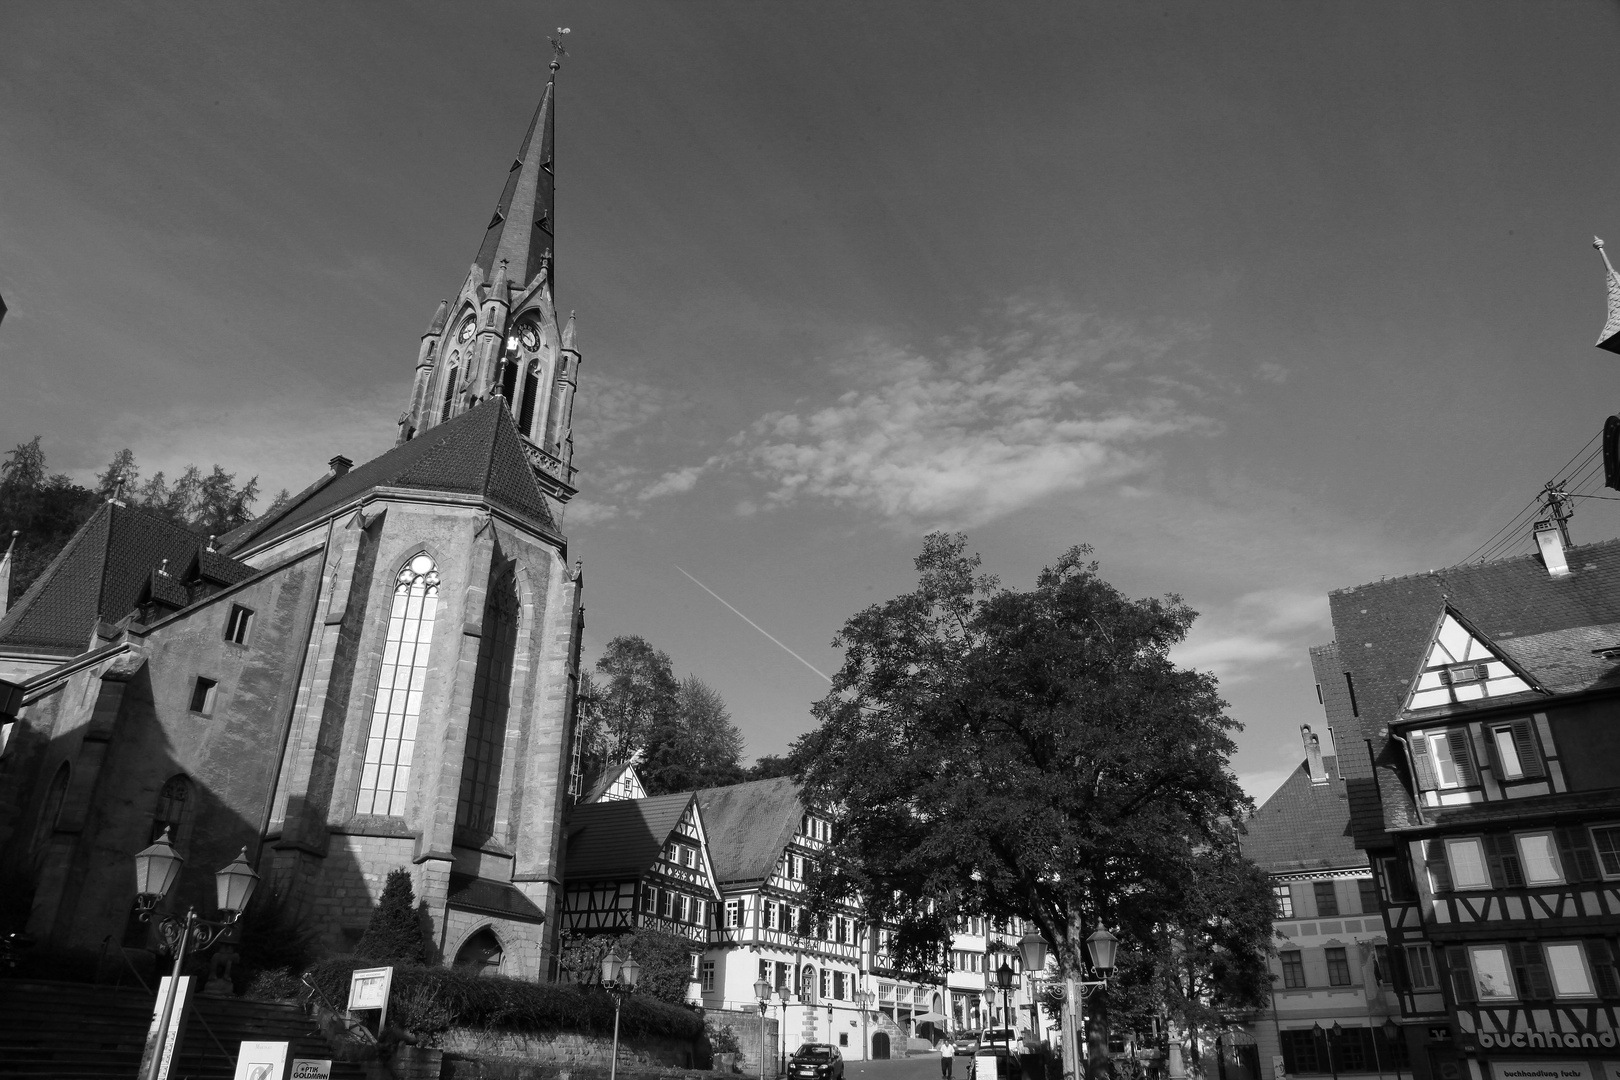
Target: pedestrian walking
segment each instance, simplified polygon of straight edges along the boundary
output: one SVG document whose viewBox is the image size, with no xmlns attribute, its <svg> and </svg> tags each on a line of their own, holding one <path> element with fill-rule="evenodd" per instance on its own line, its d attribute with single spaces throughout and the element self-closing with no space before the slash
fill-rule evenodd
<svg viewBox="0 0 1620 1080">
<path fill-rule="evenodd" d="M 952 1039 L 948 1035 L 939 1042 L 939 1050 L 941 1057 L 941 1072 L 942 1080 L 951 1080 L 953 1067 L 954 1047 Z"/>
</svg>

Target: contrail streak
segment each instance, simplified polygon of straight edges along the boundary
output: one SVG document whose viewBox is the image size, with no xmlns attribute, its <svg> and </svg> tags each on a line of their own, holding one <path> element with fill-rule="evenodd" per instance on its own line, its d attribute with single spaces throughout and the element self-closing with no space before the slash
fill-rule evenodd
<svg viewBox="0 0 1620 1080">
<path fill-rule="evenodd" d="M 677 565 L 676 569 L 691 580 L 710 595 L 810 670 L 831 684 L 833 680 L 768 632 L 689 573 Z"/>
</svg>

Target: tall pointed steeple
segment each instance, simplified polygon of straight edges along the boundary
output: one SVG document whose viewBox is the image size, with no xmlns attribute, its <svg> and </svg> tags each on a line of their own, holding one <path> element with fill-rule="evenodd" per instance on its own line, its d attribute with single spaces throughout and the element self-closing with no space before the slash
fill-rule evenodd
<svg viewBox="0 0 1620 1080">
<path fill-rule="evenodd" d="M 455 299 L 441 304 L 420 344 L 410 403 L 400 419 L 399 442 L 404 444 L 491 397 L 501 397 L 512 415 L 538 482 L 549 496 L 563 502 L 573 496 L 571 416 L 580 358 L 571 329 L 562 328 L 556 307 L 553 253 L 555 98 L 562 44 L 554 37 L 550 73 L 477 254 Z"/>
<path fill-rule="evenodd" d="M 13 574 L 14 558 L 14 549 L 18 531 L 14 530 L 11 535 L 10 542 L 4 554 L 0 559 L 0 616 L 4 615 L 9 607 L 9 594 Z"/>
<path fill-rule="evenodd" d="M 551 75 L 512 167 L 474 262 L 488 279 L 501 261 L 508 263 L 510 276 L 525 288 L 540 270 L 542 258 L 552 249 L 555 209 L 553 159 L 554 139 L 554 105 L 557 62 L 553 62 Z"/>
</svg>

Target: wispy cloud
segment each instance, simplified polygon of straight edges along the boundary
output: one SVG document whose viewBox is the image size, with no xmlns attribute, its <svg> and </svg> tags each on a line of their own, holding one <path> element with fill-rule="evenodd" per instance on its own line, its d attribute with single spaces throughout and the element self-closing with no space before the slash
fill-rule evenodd
<svg viewBox="0 0 1620 1080">
<path fill-rule="evenodd" d="M 750 511 L 817 499 L 871 511 L 897 523 L 972 527 L 1063 494 L 1122 479 L 1149 466 L 1155 442 L 1179 435 L 1216 433 L 1219 423 L 1188 404 L 1200 394 L 1200 372 L 1173 354 L 1198 336 L 1188 331 L 1151 332 L 1096 316 L 1023 304 L 1008 309 L 1001 333 L 945 344 L 929 352 L 870 342 L 828 373 L 838 396 L 829 403 L 765 414 L 732 440 L 731 448 L 701 463 L 667 471 L 639 492 L 642 500 L 689 490 L 706 474 L 720 470 L 744 474 L 763 489 L 745 502 Z"/>
<path fill-rule="evenodd" d="M 1212 671 L 1227 683 L 1248 679 L 1262 665 L 1278 662 L 1303 662 L 1312 633 L 1325 638 L 1331 633 L 1326 595 L 1318 590 L 1278 588 L 1251 592 L 1197 620 L 1186 641 L 1173 651 L 1173 659 L 1183 666 Z"/>
</svg>

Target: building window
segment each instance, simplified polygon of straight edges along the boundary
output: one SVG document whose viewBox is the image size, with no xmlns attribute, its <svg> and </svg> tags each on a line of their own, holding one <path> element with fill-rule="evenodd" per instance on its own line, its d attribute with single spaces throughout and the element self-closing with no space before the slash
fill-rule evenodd
<svg viewBox="0 0 1620 1080">
<path fill-rule="evenodd" d="M 1391 981 L 1389 965 L 1389 946 L 1385 944 L 1375 944 L 1373 948 L 1373 961 L 1375 982 L 1379 985 L 1389 985 Z"/>
<path fill-rule="evenodd" d="M 151 825 L 149 842 L 155 842 L 168 830 L 171 842 L 178 846 L 182 840 L 182 826 L 187 818 L 191 802 L 191 783 L 186 777 L 177 775 L 169 779 L 161 789 Z"/>
<path fill-rule="evenodd" d="M 1449 839 L 1445 841 L 1446 857 L 1450 872 L 1452 887 L 1459 890 L 1491 889 L 1491 880 L 1484 854 L 1483 845 L 1479 838 Z"/>
<path fill-rule="evenodd" d="M 1283 971 L 1285 988 L 1292 989 L 1303 988 L 1307 985 L 1301 952 L 1297 950 L 1283 951 L 1280 955 Z"/>
<path fill-rule="evenodd" d="M 672 908 L 671 916 L 680 922 L 684 923 L 689 921 L 690 908 L 689 897 L 683 894 L 678 894 Z"/>
<path fill-rule="evenodd" d="M 1324 949 L 1328 973 L 1329 986 L 1346 986 L 1351 985 L 1352 980 L 1345 947 L 1329 947 Z"/>
<path fill-rule="evenodd" d="M 1565 880 L 1560 866 L 1554 838 L 1551 833 L 1520 834 L 1516 839 L 1524 878 L 1529 885 L 1536 885 L 1561 883 Z"/>
<path fill-rule="evenodd" d="M 1509 781 L 1539 778 L 1546 775 L 1536 743 L 1530 719 L 1520 719 L 1509 723 L 1492 725 L 1489 729 L 1490 742 L 1502 780 Z"/>
<path fill-rule="evenodd" d="M 689 978 L 694 981 L 699 980 L 700 974 L 700 955 L 696 953 L 689 954 L 690 966 Z"/>
<path fill-rule="evenodd" d="M 1316 1037 L 1312 1029 L 1296 1029 L 1279 1031 L 1280 1048 L 1284 1059 L 1284 1070 L 1289 1076 L 1316 1073 L 1328 1073 L 1330 1069 L 1324 1042 Z"/>
<path fill-rule="evenodd" d="M 1410 987 L 1413 991 L 1439 990 L 1439 985 L 1432 950 L 1428 944 L 1406 945 L 1405 951 Z"/>
<path fill-rule="evenodd" d="M 715 963 L 711 961 L 703 961 L 701 969 L 701 985 L 703 993 L 712 993 L 715 988 Z"/>
<path fill-rule="evenodd" d="M 224 638 L 229 642 L 236 644 L 245 644 L 249 634 L 253 617 L 253 611 L 243 606 L 233 604 L 228 619 Z"/>
<path fill-rule="evenodd" d="M 830 972 L 825 968 L 820 971 L 819 990 L 819 994 L 822 999 L 827 999 L 830 995 Z"/>
<path fill-rule="evenodd" d="M 659 890 L 656 887 L 648 886 L 643 889 L 642 896 L 642 911 L 648 913 L 655 913 L 657 910 Z"/>
<path fill-rule="evenodd" d="M 446 374 L 439 422 L 444 424 L 450 417 L 453 405 L 458 373 L 458 366 L 454 363 L 454 359 Z"/>
<path fill-rule="evenodd" d="M 1545 961 L 1550 974 L 1552 991 L 1557 998 L 1578 998 L 1595 996 L 1592 979 L 1586 963 L 1585 950 L 1580 943 L 1560 943 L 1545 945 Z"/>
<path fill-rule="evenodd" d="M 658 909 L 657 913 L 659 917 L 667 919 L 671 917 L 673 905 L 674 894 L 661 888 L 658 892 Z"/>
<path fill-rule="evenodd" d="M 206 715 L 212 714 L 214 706 L 217 681 L 199 675 L 195 680 L 189 706 L 191 712 Z"/>
<path fill-rule="evenodd" d="M 705 901 L 701 899 L 693 898 L 691 902 L 691 918 L 690 920 L 693 925 L 701 926 L 705 925 Z"/>
<path fill-rule="evenodd" d="M 694 868 L 696 864 L 697 856 L 696 848 L 684 847 L 681 853 L 682 857 L 681 861 L 683 866 L 687 868 Z"/>
<path fill-rule="evenodd" d="M 513 564 L 509 564 L 494 576 L 485 605 L 483 633 L 479 643 L 457 809 L 457 825 L 487 839 L 494 832 L 507 727 L 519 608 Z"/>
<path fill-rule="evenodd" d="M 741 901 L 734 899 L 725 902 L 724 912 L 725 928 L 738 928 L 741 924 Z"/>
<path fill-rule="evenodd" d="M 1274 913 L 1276 917 L 1292 919 L 1294 912 L 1292 895 L 1290 885 L 1273 885 L 1272 892 L 1274 903 Z"/>
<path fill-rule="evenodd" d="M 1340 914 L 1335 883 L 1331 881 L 1319 881 L 1312 884 L 1316 906 L 1316 913 L 1318 917 L 1335 917 Z"/>
<path fill-rule="evenodd" d="M 1374 915 L 1379 914 L 1380 910 L 1378 891 L 1376 883 L 1373 879 L 1357 879 L 1358 900 L 1359 912 L 1364 915 Z"/>
<path fill-rule="evenodd" d="M 361 780 L 357 812 L 363 814 L 400 815 L 404 811 L 417 726 L 424 689 L 440 581 L 434 561 L 424 552 L 413 557 L 397 576 Z"/>
<path fill-rule="evenodd" d="M 1515 992 L 1507 950 L 1504 946 L 1489 945 L 1468 947 L 1469 961 L 1472 970 L 1475 995 L 1479 1001 L 1515 1000 L 1518 996 Z"/>
<path fill-rule="evenodd" d="M 1603 877 L 1611 879 L 1620 877 L 1620 826 L 1612 826 L 1591 827 L 1590 833 L 1601 867 Z"/>
</svg>

